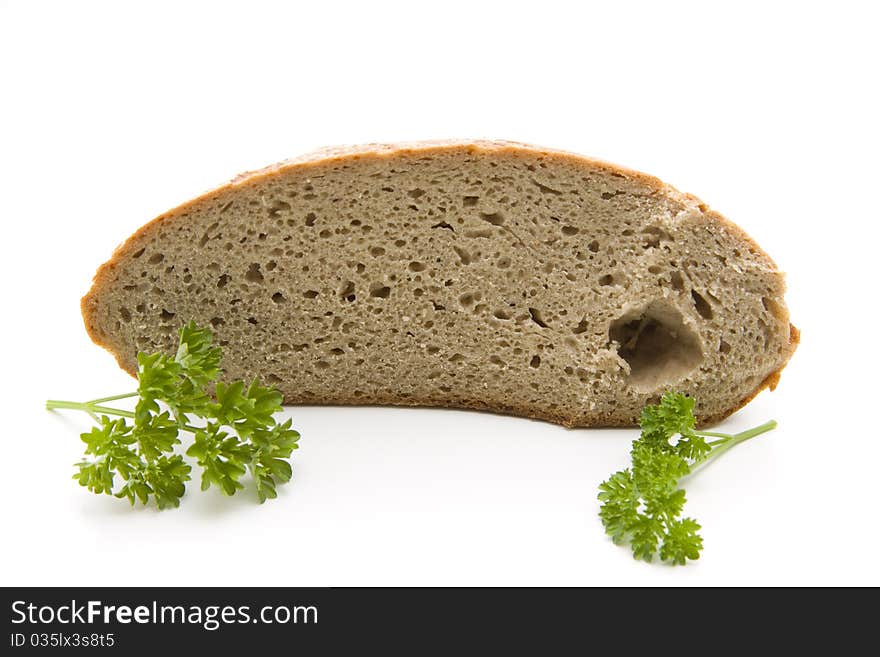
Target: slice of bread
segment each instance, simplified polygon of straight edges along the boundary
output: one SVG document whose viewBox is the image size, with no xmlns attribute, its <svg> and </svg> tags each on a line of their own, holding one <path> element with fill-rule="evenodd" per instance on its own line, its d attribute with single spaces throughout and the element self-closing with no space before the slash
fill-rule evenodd
<svg viewBox="0 0 880 657">
<path fill-rule="evenodd" d="M 784 279 L 772 260 L 739 228 L 698 200 L 643 174 L 579 156 L 516 143 L 475 141 L 377 145 L 327 150 L 250 173 L 158 217 L 131 236 L 99 270 L 81 308 L 92 339 L 114 353 L 123 369 L 136 373 L 136 352 L 173 348 L 178 327 L 190 320 L 212 327 L 224 351 L 223 367 L 230 378 L 257 378 L 280 389 L 288 404 L 384 404 L 478 408 L 544 419 L 568 426 L 635 425 L 642 407 L 670 388 L 694 395 L 698 420 L 704 424 L 726 417 L 766 387 L 773 388 L 799 340 L 783 299 Z"/>
</svg>

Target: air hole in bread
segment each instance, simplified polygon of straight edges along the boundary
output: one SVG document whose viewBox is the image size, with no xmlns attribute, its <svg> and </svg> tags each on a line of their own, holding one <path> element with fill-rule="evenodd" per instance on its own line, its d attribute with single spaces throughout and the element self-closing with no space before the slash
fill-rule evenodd
<svg viewBox="0 0 880 657">
<path fill-rule="evenodd" d="M 464 307 L 468 308 L 474 305 L 475 302 L 479 300 L 480 296 L 479 293 L 465 293 L 459 297 L 459 303 Z"/>
<path fill-rule="evenodd" d="M 501 212 L 495 212 L 493 213 L 480 213 L 480 217 L 485 221 L 493 225 L 499 226 L 504 224 L 505 218 Z"/>
<path fill-rule="evenodd" d="M 609 286 L 614 284 L 614 276 L 610 274 L 606 274 L 599 278 L 599 284 L 602 286 Z"/>
<path fill-rule="evenodd" d="M 339 295 L 342 299 L 348 302 L 354 302 L 356 299 L 354 284 L 352 281 L 347 281 L 340 290 Z"/>
<path fill-rule="evenodd" d="M 681 292 L 684 290 L 684 284 L 683 277 L 681 273 L 676 271 L 671 274 L 670 278 L 670 282 L 674 290 Z"/>
<path fill-rule="evenodd" d="M 638 392 L 657 391 L 679 381 L 696 368 L 704 360 L 698 336 L 685 325 L 681 313 L 674 307 L 662 302 L 653 302 L 642 309 L 628 312 L 611 324 L 609 330 L 609 339 L 617 345 L 618 354 L 629 366 L 630 371 L 626 381 Z"/>
<path fill-rule="evenodd" d="M 462 265 L 468 265 L 472 262 L 472 258 L 469 252 L 466 250 L 457 246 L 453 246 L 453 249 L 458 256 Z"/>
<path fill-rule="evenodd" d="M 412 261 L 409 265 L 410 271 L 416 272 L 420 272 L 426 269 L 426 264 L 416 261 Z"/>
<path fill-rule="evenodd" d="M 786 322 L 788 321 L 788 314 L 776 300 L 769 297 L 762 297 L 762 304 L 766 310 L 770 312 L 775 319 Z"/>
<path fill-rule="evenodd" d="M 315 213 L 311 212 L 306 215 L 305 221 L 305 225 L 310 227 L 315 225 L 316 218 L 317 218 Z"/>
<path fill-rule="evenodd" d="M 691 295 L 696 309 L 699 315 L 705 319 L 710 320 L 713 318 L 714 314 L 710 305 L 704 297 L 694 290 L 692 290 Z"/>
<path fill-rule="evenodd" d="M 151 264 L 157 264 L 163 261 L 165 256 L 161 253 L 156 253 L 151 256 L 147 261 Z"/>
<path fill-rule="evenodd" d="M 533 179 L 532 181 L 534 185 L 538 187 L 541 192 L 545 194 L 562 195 L 563 193 L 562 191 L 555 189 L 538 181 Z"/>
<path fill-rule="evenodd" d="M 156 344 L 153 340 L 145 336 L 138 336 L 136 339 L 136 343 L 140 351 L 145 351 L 150 349 Z"/>
<path fill-rule="evenodd" d="M 528 309 L 530 320 L 542 328 L 547 328 L 548 324 L 544 320 L 540 310 L 530 307 Z"/>
<path fill-rule="evenodd" d="M 283 212 L 289 212 L 291 209 L 291 205 L 285 201 L 275 200 L 272 204 L 267 207 L 268 216 L 271 218 L 276 218 Z"/>
<path fill-rule="evenodd" d="M 537 368 L 541 365 L 541 360 L 540 356 L 536 355 L 534 355 L 530 361 L 529 365 L 533 368 Z"/>
<path fill-rule="evenodd" d="M 571 236 L 576 235 L 580 230 L 576 227 L 567 225 L 563 226 L 561 230 L 563 234 L 567 236 Z"/>
<path fill-rule="evenodd" d="M 662 241 L 670 241 L 671 237 L 661 228 L 654 226 L 648 226 L 641 232 L 646 235 L 645 241 L 642 247 L 646 249 L 651 248 L 657 248 Z"/>
<path fill-rule="evenodd" d="M 205 232 L 202 236 L 199 242 L 199 246 L 203 246 L 212 238 L 211 233 L 219 226 L 219 222 L 214 222 L 207 228 Z"/>
<path fill-rule="evenodd" d="M 479 196 L 464 196 L 462 200 L 463 207 L 471 207 L 476 206 L 479 200 Z"/>
<path fill-rule="evenodd" d="M 250 282 L 258 283 L 262 283 L 264 279 L 259 263 L 251 263 L 245 275 L 245 279 Z"/>
<path fill-rule="evenodd" d="M 277 304 L 283 303 L 287 300 L 281 292 L 276 292 L 271 297 L 273 302 Z"/>
<path fill-rule="evenodd" d="M 388 298 L 391 290 L 390 287 L 383 285 L 380 283 L 375 283 L 370 286 L 369 293 L 371 297 L 384 298 Z"/>
</svg>

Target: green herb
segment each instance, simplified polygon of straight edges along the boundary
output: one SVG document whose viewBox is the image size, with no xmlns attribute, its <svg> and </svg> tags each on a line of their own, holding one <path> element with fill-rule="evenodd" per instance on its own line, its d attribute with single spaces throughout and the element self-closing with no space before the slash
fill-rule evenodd
<svg viewBox="0 0 880 657">
<path fill-rule="evenodd" d="M 666 392 L 658 405 L 646 406 L 640 418 L 641 436 L 633 442 L 631 452 L 632 467 L 613 474 L 599 486 L 600 516 L 606 532 L 616 544 L 630 543 L 635 558 L 650 562 L 658 551 L 661 559 L 679 565 L 698 558 L 703 547 L 700 526 L 693 518 L 680 518 L 686 499 L 685 491 L 678 486 L 680 480 L 710 460 L 716 458 L 733 446 L 776 427 L 776 421 L 771 421 L 735 435 L 695 430 L 694 399 L 679 393 Z M 709 443 L 706 438 L 717 438 Z"/>
<path fill-rule="evenodd" d="M 292 472 L 287 459 L 298 446 L 299 434 L 291 428 L 291 420 L 278 424 L 273 415 L 281 410 L 282 395 L 276 390 L 260 386 L 256 379 L 249 384 L 239 381 L 228 384 L 216 381 L 220 374 L 221 347 L 214 345 L 211 331 L 192 322 L 179 330 L 180 340 L 176 355 L 138 353 L 138 391 L 82 402 L 48 400 L 47 409 L 73 409 L 88 412 L 98 425 L 82 435 L 86 457 L 78 463 L 74 479 L 96 494 L 109 494 L 146 504 L 151 498 L 160 509 L 178 506 L 191 472 L 191 467 L 176 450 L 182 432 L 192 433 L 195 439 L 186 452 L 202 468 L 201 487 L 204 491 L 213 484 L 229 496 L 244 487 L 241 480 L 248 470 L 252 475 L 260 503 L 277 496 L 276 485 L 290 480 Z M 138 398 L 133 411 L 107 407 L 104 403 L 127 398 Z M 216 382 L 214 397 L 206 389 Z"/>
</svg>

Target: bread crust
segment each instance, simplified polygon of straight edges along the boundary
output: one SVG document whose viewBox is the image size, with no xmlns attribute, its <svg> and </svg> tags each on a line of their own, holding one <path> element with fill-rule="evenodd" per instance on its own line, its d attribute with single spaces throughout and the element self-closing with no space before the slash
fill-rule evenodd
<svg viewBox="0 0 880 657">
<path fill-rule="evenodd" d="M 110 259 L 98 268 L 91 289 L 81 298 L 81 310 L 86 330 L 91 340 L 114 355 L 120 367 L 134 377 L 138 374 L 118 353 L 114 352 L 97 325 L 97 299 L 109 284 L 114 270 L 145 236 L 151 233 L 163 222 L 214 196 L 261 179 L 269 179 L 295 170 L 304 171 L 343 161 L 363 159 L 391 159 L 406 155 L 453 153 L 508 155 L 524 153 L 605 172 L 637 182 L 700 213 L 709 220 L 716 222 L 749 246 L 768 268 L 777 269 L 774 261 L 744 230 L 691 194 L 684 193 L 650 175 L 624 167 L 562 150 L 546 148 L 519 142 L 498 140 L 432 140 L 422 141 L 339 146 L 324 148 L 253 171 L 241 173 L 226 183 L 161 214 L 140 228 L 115 249 Z M 528 407 L 475 403 L 446 403 L 440 400 L 426 404 L 399 398 L 380 398 L 381 405 L 456 408 L 494 412 L 547 421 L 573 428 L 580 425 L 563 415 Z M 700 426 L 715 424 L 743 407 L 766 388 L 775 389 L 781 373 L 800 341 L 800 331 L 790 323 L 788 356 L 779 368 L 764 378 L 752 392 L 725 411 L 700 419 Z M 594 427 L 622 427 L 634 425 L 609 417 L 590 423 Z M 342 400 L 341 405 L 364 405 L 357 399 Z"/>
</svg>

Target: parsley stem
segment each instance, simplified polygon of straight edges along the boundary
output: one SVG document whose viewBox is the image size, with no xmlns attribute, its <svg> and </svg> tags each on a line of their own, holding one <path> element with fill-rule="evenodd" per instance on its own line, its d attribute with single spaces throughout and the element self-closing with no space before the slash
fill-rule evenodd
<svg viewBox="0 0 880 657">
<path fill-rule="evenodd" d="M 695 431 L 696 434 L 701 436 L 708 437 L 715 437 L 725 439 L 731 439 L 733 435 L 724 433 L 708 431 Z"/>
<path fill-rule="evenodd" d="M 60 400 L 48 400 L 45 407 L 49 410 L 61 409 L 80 410 L 91 414 L 100 413 L 107 415 L 112 415 L 130 418 L 135 418 L 135 412 L 98 405 L 92 402 L 76 402 Z"/>
<path fill-rule="evenodd" d="M 753 428 L 734 435 L 734 439 L 739 442 L 746 440 L 776 428 L 778 425 L 775 420 L 769 420 L 763 424 Z"/>
<path fill-rule="evenodd" d="M 129 418 L 135 418 L 135 412 L 113 408 L 96 404 L 95 401 L 105 401 L 103 400 L 97 400 L 86 402 L 76 402 L 60 400 L 48 400 L 45 407 L 49 410 L 61 409 L 78 410 L 86 412 L 96 420 L 98 413 L 110 416 L 119 416 Z M 181 425 L 181 428 L 192 433 L 198 432 L 199 428 L 188 424 Z M 117 398 L 124 398 L 132 396 L 132 394 L 119 395 Z M 109 400 L 112 398 L 107 398 L 104 400 Z"/>
<path fill-rule="evenodd" d="M 106 397 L 91 400 L 84 403 L 89 404 L 99 404 L 105 402 L 137 396 L 139 392 L 135 391 L 133 392 L 127 393 Z"/>
<path fill-rule="evenodd" d="M 777 427 L 777 423 L 774 419 L 760 425 L 733 435 L 725 434 L 713 434 L 709 432 L 696 432 L 701 435 L 710 435 L 723 436 L 720 440 L 709 443 L 713 449 L 701 459 L 694 462 L 691 467 L 691 472 L 708 461 L 716 458 L 736 445 L 773 429 Z"/>
</svg>

